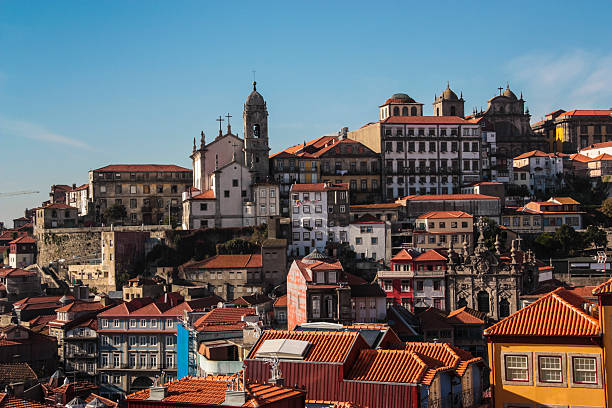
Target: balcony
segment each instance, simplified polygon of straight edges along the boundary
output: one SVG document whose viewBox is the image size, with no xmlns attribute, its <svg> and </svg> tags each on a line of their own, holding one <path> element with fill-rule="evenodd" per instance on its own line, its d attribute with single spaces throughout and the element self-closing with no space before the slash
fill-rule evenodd
<svg viewBox="0 0 612 408">
<path fill-rule="evenodd" d="M 378 271 L 377 276 L 379 279 L 394 278 L 398 279 L 411 278 L 414 276 L 414 271 L 411 270 L 407 271 L 398 271 L 391 270 L 387 271 Z"/>
</svg>

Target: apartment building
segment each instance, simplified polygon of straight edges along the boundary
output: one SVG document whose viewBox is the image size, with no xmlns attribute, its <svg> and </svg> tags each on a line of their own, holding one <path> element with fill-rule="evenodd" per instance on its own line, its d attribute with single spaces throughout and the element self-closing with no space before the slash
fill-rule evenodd
<svg viewBox="0 0 612 408">
<path fill-rule="evenodd" d="M 519 233 L 534 234 L 539 234 L 545 232 L 554 232 L 563 225 L 568 225 L 575 229 L 583 229 L 583 219 L 585 212 L 580 210 L 580 203 L 570 197 L 552 197 L 548 200 L 543 202 L 532 201 L 521 207 L 507 207 L 504 211 L 502 218 L 502 225 L 509 228 Z"/>
<path fill-rule="evenodd" d="M 9 264 L 11 268 L 24 268 L 34 263 L 36 252 L 36 240 L 30 236 L 20 236 L 8 244 L 10 245 L 9 252 Z"/>
<path fill-rule="evenodd" d="M 181 303 L 154 301 L 150 298 L 138 298 L 111 308 L 97 315 L 98 322 L 100 389 L 101 395 L 119 399 L 129 393 L 150 387 L 157 376 L 163 372 L 169 381 L 176 377 L 176 325 L 183 314 L 183 310 L 188 306 L 186 302 Z"/>
<path fill-rule="evenodd" d="M 51 228 L 68 228 L 77 227 L 78 223 L 78 209 L 69 205 L 62 203 L 52 203 L 36 209 L 34 225 L 35 230 L 39 230 Z"/>
<path fill-rule="evenodd" d="M 386 262 L 391 258 L 391 222 L 380 220 L 369 214 L 350 222 L 348 236 L 350 248 L 355 252 L 357 259 L 364 260 L 378 261 L 382 260 Z"/>
<path fill-rule="evenodd" d="M 380 154 L 382 163 L 383 199 L 389 201 L 395 198 L 407 195 L 423 194 L 446 194 L 459 192 L 460 186 L 480 181 L 481 177 L 480 148 L 482 143 L 480 125 L 474 121 L 466 120 L 457 116 L 422 116 L 422 104 L 417 103 L 406 94 L 395 94 L 379 107 L 380 120 L 365 125 L 359 129 L 348 133 L 349 138 L 359 141 L 374 151 Z"/>
<path fill-rule="evenodd" d="M 556 189 L 564 185 L 563 174 L 570 166 L 570 155 L 562 153 L 545 153 L 541 151 L 535 150 L 519 155 L 513 159 L 513 167 L 514 177 L 513 184 L 526 187 L 531 194 L 534 194 Z"/>
<path fill-rule="evenodd" d="M 67 204 L 78 209 L 78 216 L 86 216 L 89 211 L 89 206 L 90 202 L 89 197 L 89 184 L 84 184 L 77 187 L 76 184 L 73 184 L 72 189 L 66 192 Z"/>
<path fill-rule="evenodd" d="M 473 243 L 473 216 L 463 211 L 432 211 L 417 217 L 415 228 L 413 232 L 413 243 L 414 247 L 424 249 L 443 249 L 448 248 L 449 243 L 458 244 L 466 244 L 471 247 Z"/>
<path fill-rule="evenodd" d="M 328 241 L 339 242 L 348 242 L 348 227 L 350 219 L 350 208 L 349 185 L 345 183 L 338 184 L 326 183 L 318 183 L 316 184 L 294 184 L 291 188 L 291 205 L 292 239 L 289 250 L 296 256 L 304 256 L 310 253 L 313 248 L 323 251 Z"/>
<path fill-rule="evenodd" d="M 109 165 L 89 171 L 89 194 L 96 221 L 101 219 L 105 209 L 115 204 L 123 205 L 127 212 L 127 218 L 124 223 L 132 225 L 147 225 L 164 223 L 168 216 L 176 220 L 181 220 L 182 209 L 181 202 L 181 194 L 189 189 L 192 184 L 192 170 L 174 165 L 143 164 L 145 165 Z"/>
<path fill-rule="evenodd" d="M 612 110 L 608 109 L 600 110 L 574 110 L 567 112 L 561 109 L 546 114 L 544 120 L 535 123 L 531 125 L 534 133 L 541 136 L 547 140 L 549 151 L 554 152 L 573 153 L 590 145 L 612 141 Z"/>
<path fill-rule="evenodd" d="M 348 129 L 344 128 L 337 136 L 324 136 L 286 149 L 270 156 L 272 178 L 280 185 L 281 203 L 282 214 L 288 216 L 290 212 L 290 207 L 289 193 L 292 185 L 296 183 L 305 184 L 313 184 L 323 182 L 339 184 L 346 183 L 350 186 L 351 202 L 360 203 L 379 201 L 381 194 L 380 155 L 361 143 L 347 138 Z"/>
</svg>

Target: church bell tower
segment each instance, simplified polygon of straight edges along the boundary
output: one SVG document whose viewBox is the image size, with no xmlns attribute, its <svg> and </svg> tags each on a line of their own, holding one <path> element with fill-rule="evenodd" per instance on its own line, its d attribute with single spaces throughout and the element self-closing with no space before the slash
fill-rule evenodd
<svg viewBox="0 0 612 408">
<path fill-rule="evenodd" d="M 244 144 L 245 162 L 246 166 L 254 172 L 254 182 L 258 182 L 265 181 L 269 173 L 269 152 L 268 127 L 268 115 L 266 103 L 263 98 L 256 90 L 256 82 L 253 82 L 253 90 L 248 97 L 244 106 L 243 116 L 244 126 Z"/>
</svg>

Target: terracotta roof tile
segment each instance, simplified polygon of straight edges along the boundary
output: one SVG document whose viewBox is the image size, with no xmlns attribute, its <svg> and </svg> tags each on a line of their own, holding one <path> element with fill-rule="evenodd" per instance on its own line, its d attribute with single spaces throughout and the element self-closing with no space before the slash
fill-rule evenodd
<svg viewBox="0 0 612 408">
<path fill-rule="evenodd" d="M 373 350 L 369 349 L 361 351 L 357 360 L 351 369 L 347 377 L 348 380 L 393 383 L 424 383 L 428 384 L 432 381 L 424 382 L 424 378 L 427 372 L 430 368 L 417 353 L 403 350 Z"/>
<path fill-rule="evenodd" d="M 19 237 L 9 243 L 12 244 L 18 244 L 16 243 L 25 244 L 29 244 L 36 243 L 36 240 L 33 238 L 29 236 L 24 235 L 24 236 Z"/>
<path fill-rule="evenodd" d="M 349 190 L 349 183 L 321 183 L 307 184 L 301 183 L 303 184 L 293 184 L 291 187 L 291 192 L 311 192 L 324 191 L 345 190 Z"/>
<path fill-rule="evenodd" d="M 92 171 L 101 172 L 110 171 L 119 172 L 190 172 L 191 174 L 192 170 L 191 169 L 185 168 L 175 165 L 144 164 L 120 164 L 116 165 L 108 165 L 94 170 Z"/>
<path fill-rule="evenodd" d="M 53 405 L 49 405 L 43 404 L 39 402 L 28 400 L 21 398 L 9 395 L 5 393 L 0 393 L 0 408 L 46 408 L 53 407 Z"/>
<path fill-rule="evenodd" d="M 210 189 L 200 193 L 190 198 L 195 199 L 215 199 L 215 194 L 214 190 Z"/>
<path fill-rule="evenodd" d="M 265 295 L 261 294 L 256 294 L 254 295 L 247 295 L 234 299 L 231 303 L 235 305 L 242 306 L 248 306 L 257 305 L 270 302 L 274 300 L 269 297 Z"/>
<path fill-rule="evenodd" d="M 391 260 L 393 261 L 406 260 L 412 260 L 419 255 L 414 254 L 414 255 L 409 252 L 405 249 L 401 249 Z"/>
<path fill-rule="evenodd" d="M 596 311 L 598 306 L 562 288 L 558 288 L 529 305 L 485 330 L 485 336 L 563 336 L 568 337 L 601 336 L 601 330 L 598 319 L 586 312 L 583 308 L 584 303 Z"/>
<path fill-rule="evenodd" d="M 256 308 L 214 308 L 206 314 L 195 321 L 194 326 L 196 330 L 200 332 L 223 331 L 233 331 L 240 330 L 247 324 L 243 321 L 243 317 L 256 314 Z"/>
<path fill-rule="evenodd" d="M 592 291 L 593 295 L 603 295 L 612 294 L 612 279 L 610 279 L 595 287 Z"/>
<path fill-rule="evenodd" d="M 419 219 L 435 219 L 456 218 L 473 218 L 472 215 L 462 211 L 431 211 L 416 218 Z"/>
<path fill-rule="evenodd" d="M 24 270 L 25 269 L 15 268 L 9 268 L 7 269 L 3 268 L 1 269 L 0 270 L 0 277 L 17 277 L 36 276 L 36 272 Z"/>
<path fill-rule="evenodd" d="M 571 110 L 573 111 L 566 112 L 559 115 L 560 117 L 571 116 L 611 116 L 612 114 L 612 110 Z"/>
<path fill-rule="evenodd" d="M 80 300 L 76 300 L 71 303 L 56 310 L 58 312 L 73 312 L 92 311 L 96 311 L 104 308 L 105 306 L 100 302 L 89 302 Z"/>
<path fill-rule="evenodd" d="M 449 200 L 483 200 L 488 199 L 499 200 L 499 197 L 490 196 L 479 194 L 439 194 L 437 195 L 414 195 L 406 196 L 400 199 L 406 201 L 426 201 Z"/>
<path fill-rule="evenodd" d="M 274 307 L 287 307 L 287 295 L 283 295 L 276 299 L 274 303 Z"/>
<path fill-rule="evenodd" d="M 343 362 L 359 337 L 363 343 L 363 348 L 368 346 L 360 336 L 358 332 L 322 331 L 296 331 L 274 330 L 269 330 L 264 332 L 249 354 L 249 358 L 254 358 L 259 348 L 264 341 L 270 339 L 290 339 L 310 342 L 311 344 L 303 361 L 335 363 Z"/>
<path fill-rule="evenodd" d="M 603 148 L 612 147 L 612 141 L 607 141 L 609 142 L 605 142 L 593 144 L 581 149 L 580 148 L 580 152 L 587 150 Z"/>
<path fill-rule="evenodd" d="M 167 396 L 163 399 L 163 403 L 194 404 L 222 405 L 225 399 L 225 392 L 234 377 L 226 376 L 210 376 L 206 377 L 187 377 L 167 383 Z M 266 384 L 258 384 L 248 383 L 246 387 L 248 394 L 247 401 L 241 406 L 248 407 L 266 406 L 275 402 L 304 395 L 304 391 L 296 390 L 290 388 L 282 387 Z M 149 398 L 149 388 L 129 395 L 125 398 L 129 401 L 132 400 L 145 400 Z"/>
<path fill-rule="evenodd" d="M 184 268 L 189 269 L 231 269 L 254 268 L 262 268 L 262 259 L 261 254 L 243 254 L 241 255 L 217 255 L 201 261 L 191 262 L 183 265 Z"/>
<path fill-rule="evenodd" d="M 96 398 L 103 403 L 108 407 L 112 407 L 110 408 L 116 407 L 120 404 L 119 403 L 106 398 L 100 396 L 94 393 L 91 393 L 86 399 L 85 397 L 85 402 L 89 403 L 90 402 L 94 399 Z"/>
<path fill-rule="evenodd" d="M 37 208 L 40 209 L 71 209 L 78 210 L 77 208 L 63 203 L 53 203 L 42 207 Z"/>
<path fill-rule="evenodd" d="M 466 307 L 461 308 L 456 310 L 449 313 L 447 317 L 451 320 L 464 324 L 484 324 L 486 315 L 485 313 Z"/>
<path fill-rule="evenodd" d="M 421 254 L 415 258 L 415 261 L 446 261 L 449 259 L 440 251 L 442 250 L 431 249 Z"/>
<path fill-rule="evenodd" d="M 38 381 L 37 375 L 27 363 L 2 363 L 0 366 L 0 384 L 6 384 L 16 382 Z"/>
<path fill-rule="evenodd" d="M 392 203 L 379 203 L 365 204 L 351 205 L 350 208 L 351 211 L 375 210 L 388 209 L 394 209 L 398 208 L 402 206 L 402 204 L 394 202 Z"/>
</svg>

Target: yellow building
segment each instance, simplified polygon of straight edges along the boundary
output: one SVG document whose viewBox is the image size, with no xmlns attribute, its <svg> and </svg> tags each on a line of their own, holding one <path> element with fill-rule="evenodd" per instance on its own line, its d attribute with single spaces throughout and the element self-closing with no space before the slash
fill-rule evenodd
<svg viewBox="0 0 612 408">
<path fill-rule="evenodd" d="M 562 288 L 559 288 L 485 330 L 487 338 L 492 392 L 492 407 L 507 408 L 530 407 L 534 408 L 547 407 L 586 408 L 608 406 L 606 397 L 608 366 L 605 350 L 611 350 L 610 329 L 607 322 L 611 322 L 609 307 L 600 308 L 595 304 Z"/>
<path fill-rule="evenodd" d="M 416 221 L 416 227 L 413 232 L 413 243 L 415 247 L 426 249 L 441 249 L 448 248 L 451 241 L 455 246 L 464 244 L 471 247 L 473 243 L 473 216 L 463 211 L 432 211 L 418 217 Z"/>
</svg>

